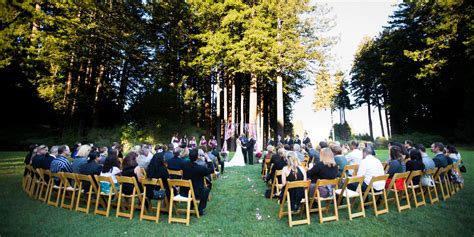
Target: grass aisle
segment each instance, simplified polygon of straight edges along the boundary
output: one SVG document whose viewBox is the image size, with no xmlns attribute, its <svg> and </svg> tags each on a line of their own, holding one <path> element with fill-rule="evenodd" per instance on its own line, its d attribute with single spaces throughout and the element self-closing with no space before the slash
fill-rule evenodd
<svg viewBox="0 0 474 237">
<path fill-rule="evenodd" d="M 211 199 L 206 210 L 207 214 L 199 219 L 192 217 L 189 228 L 182 224 L 167 224 L 167 215 L 162 214 L 158 224 L 148 221 L 139 222 L 138 211 L 132 221 L 122 218 L 116 218 L 114 210 L 109 218 L 51 207 L 41 202 L 31 199 L 22 191 L 20 186 L 23 164 L 24 152 L 0 152 L 0 236 L 114 236 L 149 236 L 153 235 L 178 236 L 189 235 L 194 236 L 223 235 L 268 236 L 296 235 L 357 236 L 401 236 L 405 235 L 416 236 L 473 236 L 474 232 L 473 200 L 474 194 L 474 166 L 469 165 L 474 159 L 474 151 L 461 151 L 469 173 L 465 174 L 465 188 L 448 200 L 435 205 L 430 205 L 398 213 L 394 205 L 390 205 L 390 213 L 376 218 L 370 208 L 367 212 L 367 217 L 348 221 L 347 210 L 340 210 L 340 221 L 320 224 L 316 213 L 311 215 L 311 225 L 289 228 L 287 216 L 278 221 L 278 205 L 276 200 L 265 199 L 263 195 L 266 187 L 259 177 L 260 165 L 228 168 L 218 181 L 214 182 Z M 386 151 L 382 151 L 378 155 L 386 158 Z M 257 213 L 260 213 L 261 219 L 257 219 Z"/>
</svg>

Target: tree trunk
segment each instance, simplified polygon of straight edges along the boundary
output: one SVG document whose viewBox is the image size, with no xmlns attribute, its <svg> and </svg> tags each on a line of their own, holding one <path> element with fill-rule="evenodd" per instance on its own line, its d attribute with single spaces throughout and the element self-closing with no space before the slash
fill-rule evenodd
<svg viewBox="0 0 474 237">
<path fill-rule="evenodd" d="M 382 137 L 385 137 L 385 135 L 382 116 L 381 110 L 381 106 L 379 101 L 378 100 L 377 104 L 379 116 L 380 123 L 381 127 Z"/>
<path fill-rule="evenodd" d="M 220 100 L 220 75 L 217 76 L 216 93 L 216 113 L 217 117 L 216 130 L 216 136 L 218 145 L 218 149 L 220 149 L 221 139 L 221 116 L 220 107 L 221 109 Z"/>
<path fill-rule="evenodd" d="M 279 135 L 284 138 L 284 113 L 283 94 L 283 80 L 281 75 L 281 71 L 282 70 L 278 69 L 277 82 L 277 135 Z"/>
<path fill-rule="evenodd" d="M 368 116 L 369 124 L 370 136 L 373 142 L 373 129 L 372 124 L 371 109 L 370 99 L 367 100 L 368 104 L 367 102 L 368 110 Z"/>
<path fill-rule="evenodd" d="M 385 116 L 386 122 L 387 134 L 388 138 L 391 138 L 391 129 L 389 121 L 389 116 L 388 109 L 386 104 L 387 100 L 387 96 L 386 93 L 383 93 L 383 97 L 384 101 L 383 100 L 384 106 Z"/>
<path fill-rule="evenodd" d="M 241 89 L 240 102 L 240 134 L 237 136 L 239 136 L 244 133 L 244 90 Z"/>
<path fill-rule="evenodd" d="M 256 128 L 255 127 L 257 123 L 257 76 L 255 73 L 251 73 L 250 84 L 250 88 L 249 107 L 249 128 L 254 128 Z M 253 129 L 252 129 L 252 133 L 255 137 L 255 132 L 257 132 Z"/>
<path fill-rule="evenodd" d="M 128 61 L 126 60 L 124 60 L 121 74 L 120 87 L 119 89 L 118 102 L 119 107 L 124 111 L 126 99 L 126 95 L 128 86 L 128 75 L 127 77 L 128 71 Z"/>
</svg>

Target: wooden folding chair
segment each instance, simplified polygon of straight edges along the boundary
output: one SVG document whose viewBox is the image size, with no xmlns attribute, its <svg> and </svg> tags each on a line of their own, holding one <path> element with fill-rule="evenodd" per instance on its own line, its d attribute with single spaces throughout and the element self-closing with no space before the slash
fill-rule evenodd
<svg viewBox="0 0 474 237">
<path fill-rule="evenodd" d="M 430 200 L 430 204 L 433 204 L 440 201 L 439 200 L 437 189 L 435 184 L 432 186 L 424 186 L 426 189 L 426 191 Z M 434 169 L 427 170 L 425 171 L 425 175 L 431 176 L 434 182 L 434 180 L 435 174 L 438 172 L 439 168 L 438 169 L 434 168 Z"/>
<path fill-rule="evenodd" d="M 387 198 L 387 194 L 385 188 L 384 188 L 380 191 L 381 190 L 376 191 L 372 185 L 376 182 L 383 182 L 384 186 L 389 176 L 388 174 L 385 175 L 377 176 L 373 176 L 363 195 L 363 197 L 364 203 L 360 203 L 360 205 L 359 209 L 361 209 L 363 204 L 364 205 L 368 205 L 372 204 L 374 211 L 375 216 L 381 215 L 389 212 L 388 202 Z M 377 198 L 379 195 L 382 199 L 382 203 L 385 207 L 382 209 L 378 209 Z M 368 197 L 369 193 L 371 197 L 371 199 L 369 202 Z"/>
<path fill-rule="evenodd" d="M 346 178 L 349 177 L 353 176 L 357 176 L 357 173 L 359 165 L 355 164 L 351 165 L 348 165 L 344 166 L 344 168 L 341 174 L 340 181 L 340 185 L 338 186 L 342 186 L 344 183 Z"/>
<path fill-rule="evenodd" d="M 42 185 L 40 176 L 38 172 L 38 169 L 36 169 L 32 167 L 31 170 L 33 178 L 32 179 L 29 192 L 30 192 L 30 196 L 37 200 L 38 197 L 40 188 Z"/>
<path fill-rule="evenodd" d="M 383 168 L 385 173 L 387 173 L 389 169 L 389 164 L 386 160 L 385 162 L 382 162 Z"/>
<path fill-rule="evenodd" d="M 453 182 L 452 182 L 450 177 L 449 176 L 449 172 L 452 172 L 453 168 L 453 164 L 450 164 L 452 165 L 448 165 L 445 169 L 445 172 L 443 172 L 443 183 L 447 192 L 449 195 L 449 197 L 453 196 L 454 192 L 455 194 L 454 186 Z"/>
<path fill-rule="evenodd" d="M 51 183 L 49 184 L 48 199 L 47 204 L 50 205 L 57 207 L 59 206 L 61 195 L 64 189 L 64 185 L 62 175 L 59 173 L 49 173 L 51 174 L 49 183 L 50 181 Z M 56 201 L 51 201 L 51 196 L 53 196 L 53 192 L 56 192 Z M 58 182 L 58 186 L 57 184 Z"/>
<path fill-rule="evenodd" d="M 112 197 L 116 195 L 117 194 L 117 190 L 113 181 L 111 177 L 101 176 L 95 175 L 95 181 L 96 179 L 98 185 L 97 200 L 101 200 L 101 196 L 108 196 L 106 204 L 105 202 L 106 208 L 106 210 L 100 210 L 99 207 L 99 202 L 96 201 L 94 214 L 105 215 L 103 216 L 109 217 L 111 206 L 111 205 L 113 201 Z M 110 185 L 109 193 L 103 192 L 101 185 L 102 183 L 106 185 Z"/>
<path fill-rule="evenodd" d="M 145 168 L 144 167 L 140 167 L 140 169 L 142 173 L 144 176 L 144 178 L 147 178 L 147 173 Z"/>
<path fill-rule="evenodd" d="M 121 176 L 117 176 L 117 182 L 120 186 L 120 188 L 118 194 L 118 202 L 117 206 L 116 217 L 125 217 L 131 219 L 129 220 L 133 219 L 133 216 L 135 208 L 135 200 L 137 199 L 140 204 L 141 200 L 142 192 L 141 192 L 136 179 L 133 177 Z M 127 194 L 123 193 L 123 188 L 125 184 L 132 185 L 133 185 L 132 194 Z M 128 206 L 122 206 L 122 197 L 127 204 L 127 198 L 131 200 Z M 121 209 L 127 210 L 125 209 L 129 208 L 129 212 L 123 211 Z"/>
<path fill-rule="evenodd" d="M 154 221 L 157 223 L 159 222 L 160 214 L 161 211 L 168 211 L 167 207 L 169 206 L 168 202 L 166 197 L 162 200 L 157 200 L 156 207 L 153 207 L 153 200 L 148 198 L 146 195 L 147 191 L 147 188 L 152 188 L 154 189 L 158 187 L 162 190 L 164 191 L 165 190 L 163 184 L 162 179 L 147 179 L 141 178 L 140 182 L 143 188 L 143 191 L 144 195 L 142 195 L 141 207 L 140 216 L 140 221 L 144 220 L 142 219 Z M 166 207 L 162 208 L 162 202 L 165 201 L 165 206 Z M 155 212 L 155 215 L 150 215 L 147 213 L 152 213 Z M 148 203 L 148 207 L 146 207 L 146 203 Z"/>
<path fill-rule="evenodd" d="M 456 163 L 453 163 L 453 170 L 456 172 L 462 177 L 462 172 L 460 172 L 459 165 L 461 161 L 460 161 Z M 461 183 L 453 183 L 454 192 L 457 192 L 463 188 L 463 184 Z"/>
<path fill-rule="evenodd" d="M 50 175 L 45 173 L 47 170 L 39 168 L 38 167 L 37 172 L 39 176 L 39 186 L 37 190 L 38 190 L 37 199 L 41 201 L 46 202 L 47 196 L 48 198 L 49 183 Z"/>
<path fill-rule="evenodd" d="M 29 165 L 25 165 L 23 178 L 22 179 L 22 188 L 26 193 L 27 191 L 30 183 L 31 177 L 31 165 L 27 164 Z"/>
<path fill-rule="evenodd" d="M 310 213 L 314 212 L 318 212 L 319 216 L 319 221 L 321 225 L 323 222 L 332 221 L 337 221 L 339 220 L 337 204 L 335 191 L 338 187 L 339 183 L 339 178 L 329 180 L 323 179 L 317 180 L 314 194 L 309 203 Z M 329 186 L 333 187 L 332 191 L 328 197 L 321 197 L 319 189 L 320 186 Z M 323 216 L 323 212 L 322 201 L 326 201 L 325 212 L 328 213 L 332 202 L 334 210 L 334 215 Z M 318 207 L 314 208 L 314 204 L 315 200 L 317 202 L 317 206 Z"/>
<path fill-rule="evenodd" d="M 433 179 L 435 183 L 435 186 L 439 189 L 437 190 L 441 190 L 441 192 L 443 200 L 447 200 L 450 196 L 449 192 L 444 183 L 446 181 L 445 177 L 448 171 L 449 171 L 448 167 L 444 168 L 440 167 L 437 171 L 433 177 Z"/>
<path fill-rule="evenodd" d="M 282 201 L 281 200 L 280 207 L 278 218 L 281 219 L 284 215 L 288 215 L 289 226 L 292 227 L 293 225 L 310 224 L 310 218 L 308 200 L 308 191 L 310 184 L 310 180 L 306 181 L 300 181 L 288 182 L 286 183 Z M 291 209 L 292 199 L 291 201 L 290 195 L 290 191 L 291 189 L 295 189 L 297 188 L 304 188 L 304 198 L 301 202 L 305 205 L 303 205 L 305 211 L 306 217 L 305 219 L 298 220 L 294 221 L 293 218 L 293 213 Z M 285 201 L 287 204 L 287 210 L 286 212 L 284 211 Z"/>
<path fill-rule="evenodd" d="M 271 162 L 270 164 L 271 160 L 272 159 L 265 159 L 264 161 L 264 165 L 263 169 L 262 178 L 265 178 L 269 172 L 270 170 Z"/>
<path fill-rule="evenodd" d="M 97 197 L 98 188 L 94 179 L 93 176 L 84 175 L 80 174 L 74 174 L 76 175 L 76 179 L 78 182 L 78 194 L 75 211 L 78 212 L 83 212 L 87 214 L 89 213 L 89 211 L 92 201 L 92 195 L 96 195 L 94 196 Z M 86 202 L 86 206 L 85 207 L 81 207 L 80 202 L 81 204 L 81 198 L 82 194 L 84 194 L 84 198 Z M 100 199 L 96 198 L 95 201 L 101 202 L 100 205 L 105 208 L 105 204 L 104 204 L 102 199 Z M 89 184 L 89 188 L 86 190 L 87 185 L 85 184 Z"/>
<path fill-rule="evenodd" d="M 363 200 L 362 193 L 362 184 L 364 180 L 364 177 L 353 176 L 346 179 L 341 189 L 336 189 L 335 192 L 338 197 L 338 199 L 337 204 L 339 209 L 342 208 L 347 208 L 349 215 L 349 219 L 352 220 L 353 218 L 360 217 L 365 217 L 364 198 Z M 354 206 L 351 202 L 351 198 L 356 199 L 354 198 L 359 198 L 359 202 L 363 205 L 360 206 L 360 211 L 358 212 L 353 213 L 352 207 Z M 357 188 L 356 191 L 353 191 L 348 188 L 349 183 L 350 184 L 357 184 Z M 346 201 L 346 205 L 342 205 L 342 198 L 344 197 Z"/>
<path fill-rule="evenodd" d="M 198 219 L 199 217 L 198 205 L 199 201 L 195 197 L 194 191 L 191 180 L 168 179 L 168 183 L 170 188 L 170 197 L 169 212 L 168 223 L 175 222 L 184 223 L 189 227 L 191 213 L 195 214 Z M 187 203 L 187 209 L 180 209 L 176 206 L 176 214 L 179 212 L 186 212 L 186 218 L 181 218 L 173 217 L 173 210 L 175 203 L 179 203 L 183 202 Z M 174 186 L 181 189 L 184 188 L 189 188 L 187 197 L 181 196 L 179 193 L 175 194 Z M 195 210 L 191 210 L 191 201 L 193 204 Z"/>
<path fill-rule="evenodd" d="M 395 200 L 397 207 L 398 212 L 400 212 L 407 209 L 411 209 L 411 208 L 408 191 L 407 190 L 407 186 L 404 182 L 404 186 L 403 190 L 398 190 L 395 184 L 398 179 L 407 179 L 410 173 L 411 172 L 406 172 L 402 173 L 395 173 L 389 185 L 388 189 L 389 193 L 392 192 L 394 193 L 394 198 L 388 200 L 390 201 Z M 401 203 L 400 203 L 403 199 L 404 198 L 406 199 L 406 203 L 405 205 L 401 205 Z M 402 192 L 400 196 L 399 197 L 399 192 Z"/>
<path fill-rule="evenodd" d="M 79 183 L 76 179 L 76 175 L 73 173 L 61 172 L 60 174 L 62 175 L 64 188 L 62 196 L 61 207 L 64 208 L 72 210 L 74 208 L 75 204 L 76 192 L 79 190 L 77 184 Z M 66 197 L 69 193 L 70 201 L 68 205 L 65 201 Z"/>
<path fill-rule="evenodd" d="M 272 200 L 275 195 L 277 196 L 280 195 L 281 190 L 283 186 L 279 181 L 279 176 L 281 180 L 282 172 L 282 170 L 276 170 L 274 175 L 272 184 L 271 191 L 270 200 L 271 198 Z"/>
<path fill-rule="evenodd" d="M 412 199 L 413 199 L 416 208 L 420 206 L 426 205 L 426 201 L 425 200 L 423 186 L 420 184 L 423 173 L 420 169 L 416 171 L 411 171 L 411 172 L 406 182 L 407 187 L 411 190 Z M 415 185 L 414 186 L 413 179 L 419 176 L 420 182 L 419 184 Z M 420 196 L 422 201 L 418 201 L 418 196 Z M 416 191 L 419 190 L 419 192 Z"/>
<path fill-rule="evenodd" d="M 178 179 L 182 178 L 183 174 L 183 171 L 181 170 L 175 170 L 167 169 L 168 173 L 170 177 L 172 176 L 175 178 L 172 179 Z M 178 178 L 175 176 L 179 176 L 179 178 Z"/>
</svg>

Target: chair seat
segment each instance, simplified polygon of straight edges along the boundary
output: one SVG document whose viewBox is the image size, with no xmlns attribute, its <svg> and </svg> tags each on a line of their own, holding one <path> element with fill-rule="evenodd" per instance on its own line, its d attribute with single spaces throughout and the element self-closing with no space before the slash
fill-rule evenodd
<svg viewBox="0 0 474 237">
<path fill-rule="evenodd" d="M 347 196 L 351 198 L 354 197 L 359 197 L 359 193 L 348 189 L 346 189 L 344 193 L 342 193 L 343 196 L 346 197 L 347 197 Z M 338 189 L 336 191 L 335 189 L 335 193 L 338 195 L 341 195 L 342 190 L 343 189 Z"/>
<path fill-rule="evenodd" d="M 116 194 L 112 192 L 112 193 L 101 192 L 101 195 L 107 195 L 112 194 L 110 195 L 114 195 Z"/>
<path fill-rule="evenodd" d="M 409 188 L 418 188 L 421 186 L 419 185 L 408 185 Z"/>
<path fill-rule="evenodd" d="M 54 185 L 53 188 L 56 189 L 63 189 L 63 187 L 61 186 Z"/>
<path fill-rule="evenodd" d="M 78 188 L 68 187 L 65 189 L 68 191 L 72 191 L 76 190 L 77 192 Z"/>
<path fill-rule="evenodd" d="M 191 198 L 182 196 L 180 195 L 175 196 L 173 197 L 173 201 L 184 202 L 189 201 L 187 200 L 191 200 Z"/>
</svg>

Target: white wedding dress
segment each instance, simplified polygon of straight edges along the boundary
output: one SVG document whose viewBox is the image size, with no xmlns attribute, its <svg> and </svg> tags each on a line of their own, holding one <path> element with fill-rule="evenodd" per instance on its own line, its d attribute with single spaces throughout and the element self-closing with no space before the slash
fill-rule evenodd
<svg viewBox="0 0 474 237">
<path fill-rule="evenodd" d="M 236 151 L 233 157 L 230 162 L 225 162 L 225 167 L 241 166 L 245 166 L 245 163 L 243 154 L 240 143 L 240 140 L 237 140 L 236 143 L 237 144 Z"/>
</svg>

